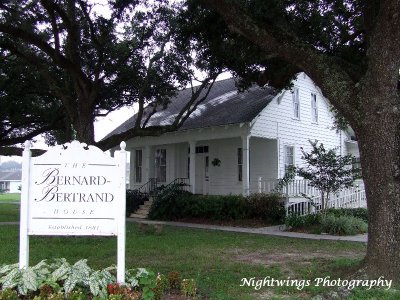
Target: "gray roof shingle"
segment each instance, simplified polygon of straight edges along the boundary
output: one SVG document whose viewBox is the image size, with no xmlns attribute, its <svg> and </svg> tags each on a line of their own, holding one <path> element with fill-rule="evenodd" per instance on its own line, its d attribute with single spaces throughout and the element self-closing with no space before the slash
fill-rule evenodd
<svg viewBox="0 0 400 300">
<path fill-rule="evenodd" d="M 239 93 L 236 86 L 233 78 L 228 79 L 215 82 L 206 100 L 201 104 L 197 108 L 189 117 L 179 129 L 179 131 L 184 130 L 201 128 L 224 125 L 235 124 L 252 121 L 272 100 L 278 93 L 275 89 L 268 87 L 263 88 L 255 86 L 244 92 Z M 166 125 L 171 124 L 178 113 L 187 102 L 191 95 L 191 88 L 180 91 L 176 96 L 171 99 L 171 102 L 165 110 L 161 110 L 154 114 L 149 121 L 148 125 Z M 124 132 L 132 128 L 135 124 L 136 114 L 111 132 L 107 137 L 116 134 Z"/>
<path fill-rule="evenodd" d="M 21 180 L 22 174 L 21 170 L 14 170 L 12 171 L 0 171 L 0 181 L 17 181 Z"/>
</svg>

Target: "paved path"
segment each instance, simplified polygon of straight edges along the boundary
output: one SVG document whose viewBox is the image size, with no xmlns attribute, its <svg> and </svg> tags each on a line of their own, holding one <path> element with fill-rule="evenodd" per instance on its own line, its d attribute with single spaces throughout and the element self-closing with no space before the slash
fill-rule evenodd
<svg viewBox="0 0 400 300">
<path fill-rule="evenodd" d="M 210 230 L 217 230 L 231 232 L 247 233 L 256 234 L 285 237 L 296 238 L 319 240 L 327 240 L 346 241 L 367 243 L 367 234 L 363 234 L 352 236 L 344 236 L 322 235 L 302 233 L 282 231 L 284 225 L 256 228 L 248 228 L 240 227 L 224 226 L 212 225 L 189 223 L 176 222 L 162 221 L 156 221 L 141 219 L 131 218 L 127 218 L 127 222 L 132 222 L 150 224 L 159 224 L 173 226 L 177 227 L 194 228 Z M 3 225 L 18 225 L 20 222 L 0 222 L 0 226 Z"/>
<path fill-rule="evenodd" d="M 248 228 L 240 227 L 224 226 L 212 225 L 189 223 L 174 222 L 164 221 L 156 221 L 141 219 L 131 218 L 127 218 L 127 222 L 132 222 L 150 224 L 160 224 L 178 227 L 195 228 L 211 230 L 218 230 L 232 232 L 248 233 L 257 234 L 286 237 L 319 240 L 332 240 L 343 241 L 360 242 L 367 243 L 367 234 L 363 234 L 352 236 L 345 236 L 323 235 L 312 234 L 292 232 L 283 231 L 284 225 L 256 228 Z"/>
</svg>

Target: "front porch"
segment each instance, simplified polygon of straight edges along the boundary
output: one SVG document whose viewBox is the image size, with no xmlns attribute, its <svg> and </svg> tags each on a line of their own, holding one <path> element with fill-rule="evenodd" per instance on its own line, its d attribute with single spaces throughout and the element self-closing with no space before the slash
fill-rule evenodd
<svg viewBox="0 0 400 300">
<path fill-rule="evenodd" d="M 177 139 L 177 135 L 170 134 L 170 140 L 164 136 L 151 139 L 140 139 L 127 149 L 131 154 L 129 189 L 148 189 L 163 185 L 167 185 L 176 180 L 187 183 L 191 192 L 195 194 L 207 194 L 218 195 L 239 194 L 246 195 L 258 188 L 254 183 L 260 176 L 267 178 L 277 178 L 279 166 L 278 151 L 278 140 L 253 137 L 246 134 L 238 136 L 222 136 L 218 133 L 202 140 L 201 135 L 190 135 L 192 140 L 181 141 Z M 228 127 L 224 132 L 232 134 L 237 128 L 233 128 L 230 132 Z M 181 138 L 188 136 L 183 134 Z"/>
</svg>

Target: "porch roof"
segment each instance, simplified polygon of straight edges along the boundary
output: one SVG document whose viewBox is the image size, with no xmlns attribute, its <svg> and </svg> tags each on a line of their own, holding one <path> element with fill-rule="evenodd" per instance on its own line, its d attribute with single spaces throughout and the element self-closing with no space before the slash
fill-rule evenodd
<svg viewBox="0 0 400 300">
<path fill-rule="evenodd" d="M 201 104 L 196 109 L 179 129 L 179 131 L 225 125 L 243 123 L 252 121 L 272 100 L 279 93 L 275 89 L 268 87 L 263 88 L 255 86 L 244 92 L 239 93 L 236 86 L 233 78 L 216 81 L 205 101 Z M 176 96 L 171 99 L 171 102 L 165 110 L 161 110 L 154 114 L 148 122 L 148 126 L 161 125 L 167 125 L 172 123 L 175 117 L 187 102 L 191 95 L 191 88 L 180 91 Z M 124 132 L 132 128 L 135 124 L 136 114 L 111 132 L 107 137 L 116 134 Z"/>
</svg>

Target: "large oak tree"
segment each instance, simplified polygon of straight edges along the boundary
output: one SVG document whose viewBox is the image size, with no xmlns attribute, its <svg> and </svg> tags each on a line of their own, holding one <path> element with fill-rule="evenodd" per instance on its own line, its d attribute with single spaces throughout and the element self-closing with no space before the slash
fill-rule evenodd
<svg viewBox="0 0 400 300">
<path fill-rule="evenodd" d="M 301 0 L 276 0 L 272 1 L 254 0 L 250 1 L 200 0 L 202 7 L 194 6 L 199 15 L 224 21 L 223 28 L 215 28 L 209 33 L 202 36 L 204 42 L 219 50 L 224 45 L 229 48 L 229 44 L 238 39 L 249 43 L 248 50 L 256 54 L 257 61 L 248 61 L 248 68 L 243 68 L 239 71 L 255 80 L 255 74 L 260 83 L 276 83 L 284 86 L 298 71 L 304 71 L 312 78 L 335 107 L 348 121 L 358 137 L 364 179 L 366 188 L 369 217 L 368 248 L 365 263 L 367 272 L 372 276 L 387 276 L 400 282 L 400 106 L 399 83 L 400 55 L 400 0 L 349 0 L 343 1 L 323 0 L 317 1 Z M 224 38 L 216 39 L 219 31 Z"/>
<path fill-rule="evenodd" d="M 8 146 L 43 132 L 51 135 L 50 140 L 62 142 L 74 139 L 108 149 L 134 136 L 157 135 L 177 129 L 204 98 L 221 70 L 220 66 L 211 64 L 196 55 L 189 40 L 180 38 L 176 25 L 179 6 L 165 1 L 108 1 L 109 16 L 104 16 L 99 13 L 96 1 L 70 0 L 8 0 L 0 2 L 0 70 L 0 84 L 4 83 L 0 95 L 1 104 L 11 113 L 2 112 L 2 127 L 0 131 L 0 146 Z M 121 107 L 131 105 L 138 104 L 137 120 L 134 128 L 96 143 L 94 139 L 94 124 L 95 119 Z M 186 105 L 169 126 L 147 126 L 150 116 L 168 105 L 172 96 L 181 88 L 194 83 L 196 69 L 201 69 L 206 74 L 198 87 L 194 87 Z M 16 153 L 4 148 L 0 148 L 3 154 Z M 147 105 L 152 109 L 144 110 Z"/>
</svg>

